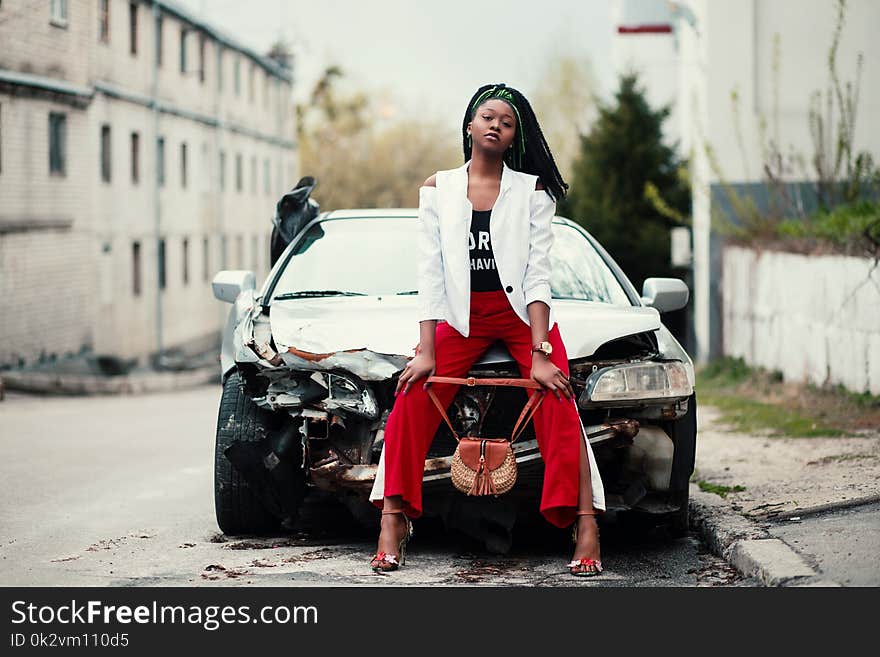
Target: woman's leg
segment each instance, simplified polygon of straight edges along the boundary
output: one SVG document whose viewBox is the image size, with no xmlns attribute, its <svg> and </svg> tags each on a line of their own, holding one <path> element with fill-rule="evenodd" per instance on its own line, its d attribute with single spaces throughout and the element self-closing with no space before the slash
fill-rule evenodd
<svg viewBox="0 0 880 657">
<path fill-rule="evenodd" d="M 422 515 L 422 485 L 425 458 L 442 419 L 439 411 L 423 387 L 425 380 L 421 379 L 412 385 L 407 394 L 399 393 L 386 423 L 384 438 L 385 498 L 373 503 L 384 511 L 404 511 L 411 519 Z M 467 339 L 457 331 L 444 322 L 438 323 L 435 335 L 435 376 L 464 377 L 473 363 L 485 351 L 491 340 L 472 333 Z M 378 550 L 396 555 L 399 542 L 405 531 L 406 524 L 402 514 L 386 514 L 382 515 Z M 433 391 L 444 408 L 448 408 L 460 387 L 453 384 L 432 384 Z"/>
<path fill-rule="evenodd" d="M 564 396 L 559 400 L 554 393 L 547 392 L 544 400 L 533 418 L 536 436 L 545 466 L 545 471 L 540 510 L 547 520 L 558 527 L 566 527 L 574 521 L 582 484 L 579 477 L 580 463 L 579 443 L 583 442 L 580 420 L 574 401 L 566 400 Z M 529 326 L 522 322 L 511 310 L 512 318 L 505 333 L 505 342 L 519 366 L 522 378 L 530 378 L 532 365 L 531 334 Z M 556 325 L 547 335 L 553 347 L 551 361 L 568 376 L 569 371 L 567 355 Z M 589 484 L 589 468 L 585 474 Z M 585 500 L 586 505 L 592 500 Z"/>
<path fill-rule="evenodd" d="M 597 516 L 582 514 L 577 516 L 576 520 L 578 524 L 577 539 L 572 560 L 577 561 L 583 558 L 599 561 L 600 557 Z M 578 511 L 592 512 L 594 514 L 600 513 L 593 506 L 591 474 L 590 468 L 587 458 L 586 446 L 584 440 L 580 440 Z M 592 570 L 596 567 L 586 567 L 585 570 Z"/>
<path fill-rule="evenodd" d="M 578 521 L 578 538 L 573 559 L 588 558 L 599 559 L 598 534 L 594 516 L 576 515 L 578 511 L 593 511 L 591 472 L 575 399 L 567 400 L 563 395 L 560 401 L 553 393 L 547 392 L 544 400 L 533 418 L 536 436 L 545 466 L 545 471 L 540 510 L 547 520 L 556 526 L 565 527 Z M 517 317 L 507 329 L 505 342 L 518 363 L 523 378 L 530 377 L 532 364 L 531 329 Z M 551 361 L 567 376 L 569 375 L 568 357 L 557 324 L 548 332 L 548 340 L 552 345 Z"/>
</svg>

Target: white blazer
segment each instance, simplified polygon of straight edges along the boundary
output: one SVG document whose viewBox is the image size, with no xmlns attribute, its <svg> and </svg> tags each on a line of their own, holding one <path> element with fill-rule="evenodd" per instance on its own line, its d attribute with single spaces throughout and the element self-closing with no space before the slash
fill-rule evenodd
<svg viewBox="0 0 880 657">
<path fill-rule="evenodd" d="M 420 320 L 444 320 L 465 337 L 469 337 L 470 299 L 470 262 L 468 239 L 473 207 L 467 196 L 469 161 L 456 169 L 440 171 L 436 173 L 436 187 L 422 186 L 420 190 L 419 215 L 421 230 L 419 244 L 419 282 Z M 551 224 L 557 206 L 545 190 L 534 191 L 538 176 L 516 171 L 503 164 L 499 195 L 492 210 L 490 222 L 490 237 L 499 277 L 515 312 L 529 326 L 527 305 L 539 299 L 550 307 L 548 330 L 553 328 L 555 319 L 551 302 L 549 253 L 553 242 Z"/>
<path fill-rule="evenodd" d="M 470 298 L 470 263 L 468 243 L 469 227 L 473 209 L 467 195 L 469 161 L 459 168 L 436 172 L 436 187 L 420 187 L 419 219 L 422 229 L 420 234 L 419 293 L 421 319 L 444 319 L 465 337 L 469 336 Z M 557 206 L 544 190 L 535 191 L 537 176 L 515 171 L 504 164 L 499 194 L 492 211 L 490 222 L 490 237 L 500 279 L 518 316 L 528 325 L 527 305 L 536 299 L 545 302 L 550 308 L 548 330 L 553 328 L 555 320 L 551 302 L 549 253 L 554 240 L 550 226 Z M 600 510 L 606 509 L 603 484 L 584 424 L 577 414 L 590 465 L 593 507 Z M 369 498 L 372 502 L 384 497 L 385 451 L 383 447 Z"/>
</svg>

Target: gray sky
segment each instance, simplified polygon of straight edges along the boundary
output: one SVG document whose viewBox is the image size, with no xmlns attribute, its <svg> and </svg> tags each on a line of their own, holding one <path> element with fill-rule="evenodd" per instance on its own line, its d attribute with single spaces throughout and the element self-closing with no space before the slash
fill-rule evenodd
<svg viewBox="0 0 880 657">
<path fill-rule="evenodd" d="M 310 89 L 318 74 L 332 62 L 341 65 L 353 86 L 387 94 L 395 101 L 397 112 L 431 113 L 443 122 L 450 121 L 450 134 L 455 136 L 467 101 L 480 84 L 502 81 L 528 94 L 538 88 L 548 58 L 563 55 L 591 59 L 603 97 L 607 97 L 612 80 L 610 50 L 611 45 L 610 2 L 606 0 L 476 0 L 309 0 L 177 0 L 260 53 L 281 36 L 293 44 L 298 59 L 295 72 L 298 99 Z"/>
</svg>

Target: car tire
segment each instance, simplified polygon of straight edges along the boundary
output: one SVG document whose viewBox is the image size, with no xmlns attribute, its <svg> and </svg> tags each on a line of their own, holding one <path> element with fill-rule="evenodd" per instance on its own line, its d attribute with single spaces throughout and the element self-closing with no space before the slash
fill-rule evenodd
<svg viewBox="0 0 880 657">
<path fill-rule="evenodd" d="M 360 527 L 368 529 L 374 529 L 378 527 L 381 519 L 381 513 L 379 509 L 370 502 L 368 498 L 353 494 L 344 494 L 339 497 L 340 502 L 345 506 L 353 519 Z"/>
<path fill-rule="evenodd" d="M 689 531 L 689 493 L 687 490 L 682 493 L 678 493 L 675 497 L 675 503 L 680 505 L 679 510 L 673 513 L 670 517 L 668 527 L 671 538 L 682 538 L 688 535 Z"/>
<path fill-rule="evenodd" d="M 214 474 L 215 512 L 218 525 L 225 534 L 258 534 L 279 530 L 280 519 L 270 514 L 254 493 L 248 483 L 233 466 L 224 453 L 229 447 L 238 442 L 253 442 L 259 440 L 269 428 L 270 413 L 258 407 L 244 392 L 241 386 L 241 378 L 239 372 L 233 372 L 225 381 L 219 409 L 215 445 Z"/>
<path fill-rule="evenodd" d="M 697 404 L 696 395 L 694 392 L 688 400 L 688 410 L 684 417 L 672 423 L 669 429 L 669 433 L 673 440 L 675 448 L 671 478 L 671 488 L 670 503 L 679 507 L 676 511 L 669 516 L 668 525 L 672 537 L 679 538 L 686 536 L 689 531 L 689 482 L 694 470 L 697 432 L 696 418 Z"/>
</svg>

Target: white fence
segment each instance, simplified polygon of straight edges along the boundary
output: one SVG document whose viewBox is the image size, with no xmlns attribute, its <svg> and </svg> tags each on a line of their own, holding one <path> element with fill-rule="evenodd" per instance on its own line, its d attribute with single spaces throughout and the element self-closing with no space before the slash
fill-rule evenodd
<svg viewBox="0 0 880 657">
<path fill-rule="evenodd" d="M 813 256 L 729 246 L 724 249 L 722 291 L 724 353 L 729 356 L 742 357 L 748 364 L 781 371 L 786 380 L 824 384 L 842 384 L 851 391 L 880 394 L 880 264 L 872 259 L 843 256 Z"/>
</svg>

